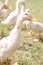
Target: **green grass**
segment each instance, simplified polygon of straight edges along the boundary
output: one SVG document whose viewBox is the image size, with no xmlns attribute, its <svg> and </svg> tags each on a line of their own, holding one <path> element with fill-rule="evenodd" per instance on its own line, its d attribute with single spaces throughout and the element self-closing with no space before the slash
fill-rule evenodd
<svg viewBox="0 0 43 65">
<path fill-rule="evenodd" d="M 9 58 L 13 60 L 13 61 L 17 61 L 19 64 L 20 65 L 43 65 L 43 40 L 37 43 L 34 43 L 33 40 L 37 35 L 36 33 L 33 35 L 29 37 L 27 34 L 29 30 L 27 30 L 25 26 L 22 26 L 21 33 L 20 47 L 18 50 L 14 52 L 12 56 Z M 39 22 L 40 20 L 43 24 L 43 0 L 26 0 L 26 8 L 30 8 L 31 12 L 31 14 L 37 18 Z M 4 36 L 8 36 L 8 35 L 10 31 L 9 27 L 5 25 L 0 24 L 0 38 L 3 38 Z M 14 11 L 15 8 L 15 4 L 16 0 L 8 0 L 10 1 L 9 5 L 13 8 Z M 5 16 L 4 20 L 6 17 L 7 19 L 7 16 L 10 12 Z M 4 2 L 4 0 L 0 0 L 0 1 Z M 41 34 L 43 35 L 43 33 Z M 41 37 L 43 38 L 43 36 Z"/>
</svg>

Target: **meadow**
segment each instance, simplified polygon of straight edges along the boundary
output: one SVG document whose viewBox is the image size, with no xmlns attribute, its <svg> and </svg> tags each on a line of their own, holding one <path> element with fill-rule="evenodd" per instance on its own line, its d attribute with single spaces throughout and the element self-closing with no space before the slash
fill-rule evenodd
<svg viewBox="0 0 43 65">
<path fill-rule="evenodd" d="M 33 40 L 37 35 L 37 33 L 32 34 L 34 35 L 28 36 L 27 33 L 29 32 L 29 28 L 27 31 L 27 28 L 23 25 L 22 24 L 21 31 L 21 36 L 20 45 L 19 49 L 14 52 L 11 57 L 9 57 L 12 61 L 16 62 L 17 61 L 19 65 L 43 65 L 43 32 L 41 35 L 42 38 L 39 42 L 35 43 L 37 42 L 33 42 Z M 43 23 L 43 0 L 26 0 L 26 8 L 29 8 L 31 12 L 32 15 L 36 18 L 37 18 L 38 21 L 42 23 Z M 0 24 L 0 39 L 6 36 L 8 36 L 11 30 L 10 28 L 9 30 L 9 26 L 4 25 Z M 14 11 L 15 8 L 16 0 L 9 0 L 9 6 L 11 6 Z M 10 13 L 12 12 L 8 12 L 2 21 L 5 20 L 5 17 L 6 19 L 9 14 Z M 4 0 L 0 0 L 0 1 L 4 2 Z"/>
</svg>

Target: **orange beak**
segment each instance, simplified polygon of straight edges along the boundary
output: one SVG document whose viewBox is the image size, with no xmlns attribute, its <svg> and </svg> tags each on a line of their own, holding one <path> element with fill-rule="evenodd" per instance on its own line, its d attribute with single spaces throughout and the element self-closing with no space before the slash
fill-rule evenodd
<svg viewBox="0 0 43 65">
<path fill-rule="evenodd" d="M 12 11 L 12 8 L 11 7 L 7 7 L 7 9 Z"/>
<path fill-rule="evenodd" d="M 4 3 L 2 9 L 12 10 L 12 8 L 5 4 Z"/>
<path fill-rule="evenodd" d="M 37 19 L 32 16 L 30 16 L 29 20 L 33 22 L 37 22 Z"/>
</svg>

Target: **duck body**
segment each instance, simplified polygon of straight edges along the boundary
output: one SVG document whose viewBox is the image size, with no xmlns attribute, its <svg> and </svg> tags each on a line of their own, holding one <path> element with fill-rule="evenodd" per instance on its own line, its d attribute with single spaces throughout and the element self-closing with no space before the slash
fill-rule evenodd
<svg viewBox="0 0 43 65">
<path fill-rule="evenodd" d="M 0 40 L 0 58 L 3 58 L 1 59 L 2 62 L 6 60 L 14 51 L 17 50 L 20 44 L 19 44 L 20 34 L 19 31 L 17 33 L 15 31 L 13 35 L 9 36 L 8 37 L 4 38 L 2 40 Z M 5 42 L 3 43 L 3 42 Z M 12 30 L 13 31 L 13 30 Z M 3 45 L 4 44 L 4 45 Z"/>
<path fill-rule="evenodd" d="M 27 20 L 28 20 L 29 15 L 27 14 L 29 13 L 23 12 L 25 13 L 20 13 L 20 15 L 19 15 L 15 26 L 10 33 L 8 37 L 4 37 L 4 38 L 0 40 L 0 62 L 2 62 L 6 61 L 6 59 L 10 56 L 11 56 L 12 53 L 17 49 L 18 49 L 19 45 L 20 45 L 19 42 L 20 38 L 21 28 L 22 21 Z"/>
<path fill-rule="evenodd" d="M 26 21 L 26 27 L 31 29 L 32 30 L 33 30 L 37 32 L 43 32 L 43 24 L 39 22 L 36 22 Z"/>
<path fill-rule="evenodd" d="M 19 15 L 19 4 L 17 0 L 16 5 L 16 9 L 12 12 L 11 12 L 5 21 L 1 22 L 3 24 L 10 25 L 14 25 L 16 23 L 18 15 Z"/>
<path fill-rule="evenodd" d="M 0 40 L 0 58 L 2 58 L 2 60 L 1 61 L 3 62 L 4 61 L 17 49 L 18 49 L 19 45 L 21 45 L 19 44 L 19 39 L 20 39 L 20 29 L 16 29 L 16 27 L 11 31 L 10 35 L 8 37 L 6 37 Z M 3 42 L 5 42 L 3 43 Z M 4 44 L 4 45 L 3 45 Z"/>
<path fill-rule="evenodd" d="M 19 14 L 17 10 L 16 10 L 12 12 L 5 21 L 2 22 L 2 24 L 12 25 L 16 23 L 17 18 Z M 11 21 L 12 21 L 12 22 L 11 23 Z"/>
<path fill-rule="evenodd" d="M 19 7 L 20 3 L 21 5 L 24 4 L 24 1 L 18 0 L 16 3 L 16 8 L 8 17 L 5 21 L 1 22 L 3 24 L 10 25 L 14 25 L 16 23 L 17 19 L 17 17 L 18 17 L 20 12 Z"/>
</svg>

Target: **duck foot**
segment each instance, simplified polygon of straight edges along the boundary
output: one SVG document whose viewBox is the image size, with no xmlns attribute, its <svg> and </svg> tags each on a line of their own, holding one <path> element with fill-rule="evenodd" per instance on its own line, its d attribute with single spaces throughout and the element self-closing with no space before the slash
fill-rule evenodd
<svg viewBox="0 0 43 65">
<path fill-rule="evenodd" d="M 18 63 L 16 62 L 8 62 L 10 63 L 6 65 L 18 65 Z"/>
<path fill-rule="evenodd" d="M 13 63 L 15 62 L 11 62 L 10 65 L 18 65 L 18 63 L 17 62 Z"/>
<path fill-rule="evenodd" d="M 13 24 L 8 27 L 11 29 L 16 25 L 14 24 Z"/>
<path fill-rule="evenodd" d="M 41 40 L 39 39 L 35 38 L 37 39 L 33 39 L 33 42 L 39 42 Z"/>
<path fill-rule="evenodd" d="M 1 65 L 2 65 L 1 61 L 0 64 Z"/>
<path fill-rule="evenodd" d="M 28 36 L 32 36 L 30 35 L 34 34 L 32 30 L 31 29 L 28 33 Z"/>
<path fill-rule="evenodd" d="M 11 59 L 11 62 L 8 58 L 7 61 L 7 65 L 18 65 L 18 63 L 17 62 L 13 62 Z"/>
<path fill-rule="evenodd" d="M 14 26 L 13 25 L 8 28 L 12 29 Z"/>
</svg>

